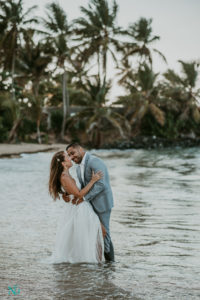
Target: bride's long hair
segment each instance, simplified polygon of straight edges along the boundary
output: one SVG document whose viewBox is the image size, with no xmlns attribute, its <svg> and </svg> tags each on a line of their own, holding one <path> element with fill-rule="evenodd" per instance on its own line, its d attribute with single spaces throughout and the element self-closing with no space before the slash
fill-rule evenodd
<svg viewBox="0 0 200 300">
<path fill-rule="evenodd" d="M 56 200 L 56 198 L 60 199 L 59 194 L 60 193 L 62 193 L 60 178 L 64 168 L 62 164 L 62 163 L 64 160 L 64 151 L 60 151 L 56 153 L 55 153 L 53 157 L 52 158 L 50 168 L 49 187 L 49 192 L 53 199 Z"/>
</svg>

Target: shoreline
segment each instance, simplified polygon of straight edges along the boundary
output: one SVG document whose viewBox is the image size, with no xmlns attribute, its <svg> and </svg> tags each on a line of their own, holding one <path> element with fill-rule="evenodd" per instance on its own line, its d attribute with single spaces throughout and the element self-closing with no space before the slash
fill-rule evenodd
<svg viewBox="0 0 200 300">
<path fill-rule="evenodd" d="M 115 142 L 102 145 L 98 150 L 105 150 L 116 149 L 120 150 L 135 149 L 144 149 L 148 150 L 155 149 L 174 148 L 178 147 L 183 148 L 200 147 L 200 138 L 188 138 L 176 139 L 172 140 L 160 138 L 140 136 L 128 141 L 126 140 L 120 140 Z M 67 143 L 63 144 L 58 143 L 48 144 L 24 143 L 16 144 L 12 144 L 2 143 L 0 146 L 0 158 L 9 158 L 20 157 L 21 154 L 25 153 L 27 154 L 43 152 L 50 152 L 62 150 L 65 150 Z M 91 149 L 91 147 L 87 147 L 85 148 Z"/>
<path fill-rule="evenodd" d="M 22 143 L 20 144 L 0 144 L 0 158 L 9 158 L 20 157 L 20 155 L 24 153 L 28 154 L 35 153 L 44 152 L 57 151 L 65 149 L 66 145 L 67 144 L 50 144 L 52 145 L 44 144 L 36 144 L 26 143 Z"/>
</svg>

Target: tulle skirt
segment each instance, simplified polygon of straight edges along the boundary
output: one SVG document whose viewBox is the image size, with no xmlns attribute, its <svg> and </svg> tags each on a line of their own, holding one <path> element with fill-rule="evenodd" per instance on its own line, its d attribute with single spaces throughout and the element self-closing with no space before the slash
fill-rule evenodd
<svg viewBox="0 0 200 300">
<path fill-rule="evenodd" d="M 90 203 L 84 201 L 78 205 L 74 205 L 70 202 L 65 204 L 64 207 L 62 216 L 59 221 L 56 236 L 55 247 L 52 255 L 49 260 L 50 262 L 55 263 L 67 262 L 72 263 L 79 263 L 83 262 L 92 263 L 99 263 L 104 261 L 104 245 L 102 231 L 100 222 L 98 217 L 95 213 Z"/>
</svg>

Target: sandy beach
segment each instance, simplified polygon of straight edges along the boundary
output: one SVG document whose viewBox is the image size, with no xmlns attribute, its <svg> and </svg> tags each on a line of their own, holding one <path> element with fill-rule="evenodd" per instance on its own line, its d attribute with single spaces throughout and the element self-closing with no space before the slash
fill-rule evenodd
<svg viewBox="0 0 200 300">
<path fill-rule="evenodd" d="M 42 152 L 53 151 L 64 150 L 66 146 L 66 144 L 54 144 L 50 145 L 44 144 L 36 144 L 26 143 L 22 143 L 20 144 L 0 144 L 0 158 L 9 157 L 16 157 L 23 153 L 33 153 Z"/>
</svg>

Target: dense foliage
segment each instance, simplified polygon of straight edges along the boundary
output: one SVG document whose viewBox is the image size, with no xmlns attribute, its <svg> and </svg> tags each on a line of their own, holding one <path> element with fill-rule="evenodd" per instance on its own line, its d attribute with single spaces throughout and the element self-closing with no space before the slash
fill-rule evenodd
<svg viewBox="0 0 200 300">
<path fill-rule="evenodd" d="M 141 18 L 133 23 L 127 28 L 122 28 L 117 25 L 118 6 L 115 0 L 90 0 L 87 7 L 81 7 L 81 16 L 77 19 L 70 23 L 66 13 L 57 2 L 50 3 L 46 8 L 45 18 L 37 18 L 37 7 L 33 6 L 24 12 L 23 0 L 0 0 L 0 142 L 48 142 L 77 140 L 97 147 L 118 139 L 130 140 L 138 135 L 155 136 L 171 139 L 175 139 L 187 136 L 195 137 L 200 135 L 200 112 L 198 104 L 200 91 L 197 87 L 199 72 L 199 63 L 194 61 L 190 62 L 179 61 L 182 73 L 178 74 L 170 68 L 163 74 L 154 73 L 153 63 L 154 53 L 166 62 L 165 56 L 153 47 L 161 38 L 153 34 L 152 25 L 152 19 Z M 112 61 L 115 67 L 119 85 L 124 88 L 125 93 L 112 103 L 109 94 L 113 84 L 108 72 L 108 60 Z"/>
</svg>

